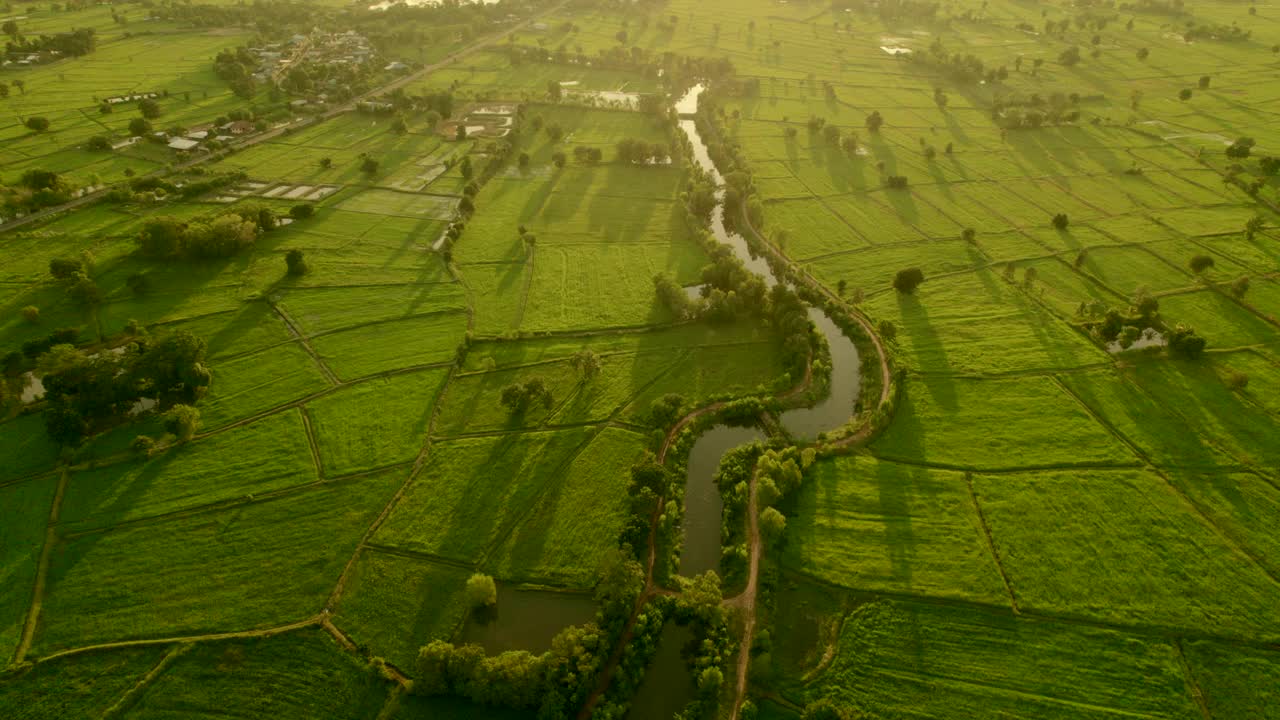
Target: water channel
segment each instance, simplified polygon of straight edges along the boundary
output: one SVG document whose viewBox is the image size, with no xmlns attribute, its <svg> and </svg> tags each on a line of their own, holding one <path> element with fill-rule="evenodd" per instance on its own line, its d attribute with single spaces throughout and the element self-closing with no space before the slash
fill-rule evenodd
<svg viewBox="0 0 1280 720">
<path fill-rule="evenodd" d="M 719 568 L 720 544 L 722 501 L 713 479 L 723 454 L 734 448 L 765 437 L 759 429 L 716 426 L 703 433 L 692 446 L 688 462 L 685 495 L 684 533 L 679 573 L 688 576 Z M 856 346 L 821 308 L 810 306 L 808 316 L 830 347 L 832 366 L 829 395 L 813 406 L 786 411 L 780 415 L 780 422 L 793 437 L 812 440 L 821 432 L 843 426 L 854 413 L 860 394 L 860 358 Z M 655 657 L 638 692 L 628 717 L 632 720 L 668 720 L 693 698 L 694 686 L 679 651 L 690 640 L 688 630 L 671 624 L 664 628 Z M 705 88 L 698 84 L 676 103 L 681 128 L 691 142 L 695 161 L 720 187 L 711 219 L 711 230 L 719 242 L 730 247 L 747 268 L 762 277 L 770 288 L 779 282 L 763 256 L 754 256 L 743 236 L 729 231 L 724 222 L 723 179 L 715 165 L 692 117 L 697 111 L 699 97 Z"/>
</svg>

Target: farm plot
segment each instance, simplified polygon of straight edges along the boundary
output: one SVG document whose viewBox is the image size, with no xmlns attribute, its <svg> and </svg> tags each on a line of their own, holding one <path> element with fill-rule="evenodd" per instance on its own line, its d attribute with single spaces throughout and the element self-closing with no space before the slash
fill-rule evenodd
<svg viewBox="0 0 1280 720">
<path fill-rule="evenodd" d="M 592 428 L 578 428 L 560 431 L 500 435 L 435 442 L 426 465 L 374 537 L 375 543 L 471 564 L 483 560 L 494 546 L 522 527 L 527 514 L 547 492 L 555 492 L 562 484 L 567 464 L 584 449 L 596 431 Z"/>
<path fill-rule="evenodd" d="M 1184 643 L 1184 650 L 1193 675 L 1205 696 L 1205 702 L 1212 717 L 1234 717 L 1273 720 L 1280 705 L 1280 657 L 1275 652 L 1234 646 L 1206 641 L 1191 640 Z"/>
<path fill-rule="evenodd" d="M 412 669 L 421 647 L 436 639 L 449 639 L 465 618 L 469 608 L 465 595 L 465 584 L 472 571 L 465 568 L 369 548 L 361 553 L 334 615 L 334 622 L 357 642 L 401 668 Z"/>
<path fill-rule="evenodd" d="M 311 342 L 320 356 L 340 378 L 347 380 L 400 369 L 438 364 L 453 359 L 465 338 L 468 322 L 466 313 L 448 312 L 364 326 L 332 333 L 315 338 Z"/>
<path fill-rule="evenodd" d="M 60 525 L 73 532 L 169 514 L 180 510 L 218 503 L 314 482 L 319 477 L 309 457 L 308 442 L 299 411 L 291 410 L 183 446 L 149 459 L 73 473 L 62 507 Z"/>
<path fill-rule="evenodd" d="M 876 454 L 882 458 L 960 468 L 999 468 L 1136 464 L 1138 459 L 1070 396 L 1050 379 L 1038 376 L 991 380 L 931 376 L 912 379 L 905 388 L 894 422 L 872 446 Z"/>
<path fill-rule="evenodd" d="M 390 683 L 343 649 L 321 628 L 309 628 L 284 635 L 196 645 L 180 655 L 145 691 L 129 711 L 129 717 L 144 719 L 178 718 L 226 713 L 229 698 L 234 698 L 235 711 L 251 716 L 304 720 L 343 720 L 360 717 L 373 717 L 384 703 Z"/>
<path fill-rule="evenodd" d="M 52 477 L 48 477 L 0 487 L 0 504 L 13 518 L 0 525 L 0 589 L 0 656 L 11 656 L 20 639 L 32 597 L 39 555 L 44 542 L 45 530 L 58 480 Z M 4 695 L 0 684 L 0 699 Z"/>
<path fill-rule="evenodd" d="M 1201 717 L 1172 642 L 1079 625 L 1016 617 L 1008 613 L 943 605 L 878 600 L 861 606 L 844 620 L 833 661 L 810 685 L 805 697 L 831 697 L 841 704 L 888 716 L 911 714 L 941 718 L 961 718 L 993 715 L 1021 720 L 1070 719 L 1102 720 L 1128 714 L 1188 720 Z"/>
<path fill-rule="evenodd" d="M 1185 501 L 1160 475 L 1144 471 L 1076 471 L 974 477 L 974 489 L 1018 603 L 1023 609 L 1149 627 L 1195 629 L 1212 626 L 1217 632 L 1254 639 L 1277 637 L 1280 585 Z"/>
<path fill-rule="evenodd" d="M 1107 360 L 1105 354 L 1047 310 L 1036 304 L 1014 285 L 989 270 L 928 280 L 911 296 L 895 292 L 876 297 L 864 305 L 870 315 L 895 323 L 901 361 L 924 373 L 988 373 L 1035 369 L 1078 367 Z"/>
<path fill-rule="evenodd" d="M 331 477 L 409 461 L 415 458 L 423 447 L 437 396 L 448 374 L 443 368 L 380 378 L 342 389 L 307 405 L 306 411 L 314 426 L 324 474 Z"/>
<path fill-rule="evenodd" d="M 783 552 L 784 565 L 834 584 L 860 590 L 881 590 L 933 596 L 964 598 L 995 604 L 1008 603 L 1008 597 L 982 531 L 963 473 L 908 466 L 862 457 L 828 459 L 816 465 L 800 492 L 788 522 L 788 542 Z"/>
<path fill-rule="evenodd" d="M 551 487 L 539 497 L 529 516 L 486 561 L 485 566 L 502 578 L 512 581 L 562 584 L 578 588 L 591 588 L 599 569 L 599 562 L 615 545 L 629 515 L 627 489 L 630 478 L 629 469 L 643 451 L 648 437 L 626 430 L 605 427 L 573 460 Z"/>
<path fill-rule="evenodd" d="M 163 645 L 142 647 L 127 647 L 74 655 L 34 665 L 0 678 L 0 711 L 7 716 L 35 720 L 55 720 L 68 717 L 97 717 L 104 713 L 162 659 L 172 649 Z"/>
<path fill-rule="evenodd" d="M 356 479 L 223 509 L 101 532 L 63 538 L 54 552 L 34 651 L 42 653 L 99 642 L 271 626 L 303 619 L 319 610 L 362 535 L 404 480 L 404 469 Z"/>
<path fill-rule="evenodd" d="M 330 387 L 328 380 L 300 343 L 289 343 L 227 361 L 209 363 L 210 368 L 217 378 L 200 404 L 202 429 L 214 430 L 235 421 L 244 419 L 322 391 Z"/>
</svg>

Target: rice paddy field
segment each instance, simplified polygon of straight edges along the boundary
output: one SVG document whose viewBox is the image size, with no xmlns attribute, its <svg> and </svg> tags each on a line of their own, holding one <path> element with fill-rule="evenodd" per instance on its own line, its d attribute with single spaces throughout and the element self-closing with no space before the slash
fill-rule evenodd
<svg viewBox="0 0 1280 720">
<path fill-rule="evenodd" d="M 476 620 L 465 586 L 473 572 L 492 576 L 503 600 L 530 593 L 583 606 L 632 518 L 629 471 L 663 436 L 651 408 L 675 394 L 685 412 L 715 401 L 788 391 L 782 331 L 752 316 L 724 322 L 682 318 L 655 296 L 654 275 L 697 286 L 710 257 L 686 217 L 688 160 L 665 120 L 591 93 L 684 94 L 698 60 L 729 61 L 703 94 L 703 136 L 731 152 L 760 212 L 733 222 L 814 286 L 877 327 L 894 369 L 892 414 L 866 440 L 815 462 L 797 491 L 778 502 L 787 529 L 764 548 L 742 708 L 730 670 L 715 718 L 796 718 L 824 699 L 851 718 L 1144 718 L 1218 720 L 1280 719 L 1280 182 L 1261 159 L 1280 156 L 1280 6 L 1237 2 L 1108 4 L 1055 2 L 839 3 L 757 0 L 502 3 L 531 20 L 517 29 L 433 27 L 425 10 L 378 38 L 379 61 L 403 60 L 410 68 L 370 97 L 404 104 L 391 113 L 335 112 L 180 169 L 163 144 L 88 151 L 91 136 L 124 136 L 137 108 L 98 112 L 102 97 L 160 91 L 161 125 L 197 125 L 251 106 L 214 73 L 213 56 L 254 40 L 255 28 L 148 18 L 142 5 L 12 8 L 25 37 L 94 27 L 99 45 L 86 56 L 0 70 L 0 183 L 13 187 L 28 169 L 52 170 L 80 187 L 154 173 L 184 182 L 239 172 L 235 185 L 190 197 L 102 199 L 0 231 L 0 538 L 0 717 L 529 718 L 532 712 L 405 692 L 421 645 L 473 637 Z M 186 331 L 204 340 L 210 381 L 191 438 L 139 453 L 134 438 L 166 434 L 158 413 L 130 416 L 69 447 L 52 440 L 25 349 L 67 327 L 87 354 Z M 137 238 L 158 217 L 200 223 L 247 206 L 288 213 L 310 207 L 226 259 L 147 258 Z M 1146 300 L 1163 328 L 1192 327 L 1207 345 L 1197 358 L 1158 346 L 1117 352 L 1089 330 L 1108 308 L 1130 318 Z M 510 105 L 519 133 L 499 138 L 443 132 L 411 98 L 450 92 L 457 123 L 483 104 Z M 49 273 L 53 260 L 76 258 L 101 295 L 86 306 Z M 633 164 L 615 158 L 620 141 L 674 144 L 671 163 Z M 357 10 L 318 2 L 317 22 L 340 25 Z M 515 412 L 504 391 L 532 385 L 547 391 Z M 924 279 L 911 293 L 893 288 L 895 274 L 917 267 Z M 549 633 L 580 618 L 568 610 L 536 624 Z M 1009 127 L 1009 116 L 1040 111 L 1035 127 Z M 1225 152 L 1240 137 L 1255 141 L 1247 158 Z M 302 252 L 306 273 L 288 273 L 290 252 Z M 410 30 L 443 34 L 417 48 Z M 51 121 L 44 133 L 23 124 L 35 114 Z"/>
</svg>

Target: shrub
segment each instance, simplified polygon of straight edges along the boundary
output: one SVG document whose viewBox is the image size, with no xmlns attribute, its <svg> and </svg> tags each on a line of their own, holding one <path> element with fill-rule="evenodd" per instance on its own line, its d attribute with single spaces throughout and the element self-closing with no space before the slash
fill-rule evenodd
<svg viewBox="0 0 1280 720">
<path fill-rule="evenodd" d="M 899 271 L 896 275 L 893 282 L 893 287 L 901 293 L 910 294 L 925 280 L 924 275 L 922 270 L 918 268 L 910 268 Z"/>
<path fill-rule="evenodd" d="M 33 305 L 29 305 L 22 308 L 21 313 L 22 317 L 29 323 L 34 324 L 39 322 L 41 314 L 39 308 Z"/>
<path fill-rule="evenodd" d="M 1189 266 L 1193 273 L 1200 274 L 1206 270 L 1213 267 L 1215 263 L 1214 259 L 1209 255 L 1194 255 L 1189 262 Z"/>
<path fill-rule="evenodd" d="M 306 274 L 308 268 L 302 251 L 298 249 L 290 249 L 286 255 L 287 271 L 290 276 L 300 276 Z"/>
<path fill-rule="evenodd" d="M 471 607 L 476 608 L 492 607 L 497 601 L 497 591 L 494 579 L 488 575 L 477 573 L 470 576 L 466 584 L 466 592 L 468 601 Z"/>
</svg>

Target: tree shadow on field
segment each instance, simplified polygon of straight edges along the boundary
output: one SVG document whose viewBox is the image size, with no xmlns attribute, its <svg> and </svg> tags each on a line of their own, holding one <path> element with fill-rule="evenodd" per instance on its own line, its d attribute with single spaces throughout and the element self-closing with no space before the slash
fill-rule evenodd
<svg viewBox="0 0 1280 720">
<path fill-rule="evenodd" d="M 103 469 L 96 472 L 100 475 L 91 479 L 84 476 L 94 471 L 84 471 L 72 474 L 68 482 L 67 496 L 69 500 L 87 493 L 92 493 L 101 497 L 102 507 L 93 509 L 84 521 L 93 523 L 94 530 L 75 538 L 65 537 L 69 528 L 63 527 L 48 569 L 46 598 L 56 591 L 59 585 L 81 561 L 93 555 L 93 549 L 115 525 L 124 520 L 125 515 L 151 487 L 162 481 L 164 472 L 185 448 L 179 447 L 147 460 L 140 472 L 133 476 L 120 472 L 110 478 L 102 477 Z M 104 469 L 107 474 L 134 466 L 117 466 Z M 85 622 L 93 622 L 88 618 L 79 618 Z"/>
<path fill-rule="evenodd" d="M 917 542 L 912 519 L 910 496 L 928 473 L 927 469 L 899 466 L 911 480 L 905 483 L 901 473 L 894 471 L 894 466 L 887 462 L 878 462 L 874 480 L 876 485 L 878 502 L 876 511 L 880 516 L 884 530 L 884 541 L 890 565 L 890 580 L 908 592 L 913 590 L 913 563 L 916 557 Z M 926 452 L 919 432 L 906 435 L 910 456 L 924 459 Z"/>
<path fill-rule="evenodd" d="M 895 291 L 901 325 L 900 332 L 908 336 L 915 351 L 916 364 L 919 370 L 930 373 L 927 386 L 935 402 L 941 410 L 950 412 L 958 409 L 958 399 L 946 346 L 937 330 L 930 321 L 925 302 L 920 297 L 921 290 L 928 291 L 929 285 L 928 280 L 910 295 Z M 926 354 L 932 349 L 937 356 L 936 363 L 926 364 Z"/>
</svg>

